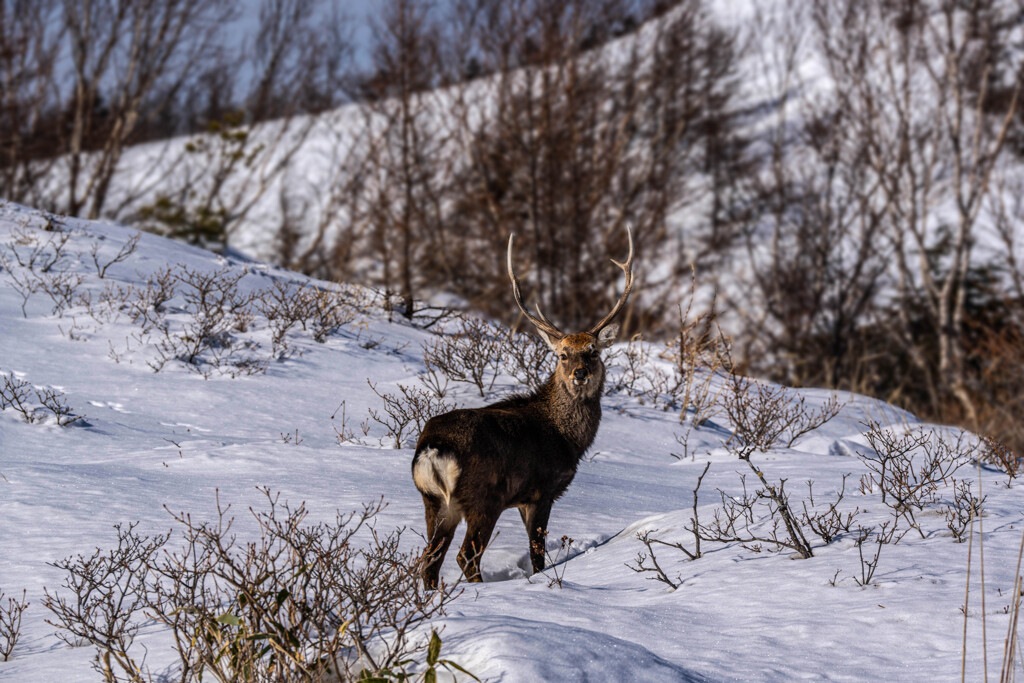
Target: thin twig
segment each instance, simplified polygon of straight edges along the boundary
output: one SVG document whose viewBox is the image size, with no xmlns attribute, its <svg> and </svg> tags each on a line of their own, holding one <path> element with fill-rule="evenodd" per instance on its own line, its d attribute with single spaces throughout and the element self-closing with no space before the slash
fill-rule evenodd
<svg viewBox="0 0 1024 683">
<path fill-rule="evenodd" d="M 1015 678 L 1014 667 L 1014 659 L 1018 621 L 1021 603 L 1021 592 L 1024 587 L 1024 580 L 1021 575 L 1021 561 L 1024 556 L 1024 532 L 1022 532 L 1021 543 L 1019 549 L 1014 581 L 1013 603 L 1014 607 L 1008 627 L 1007 635 L 1004 645 L 1004 652 L 1000 679 L 1001 683 L 1008 683 Z"/>
<path fill-rule="evenodd" d="M 961 670 L 961 683 L 965 683 L 966 657 L 967 642 L 968 608 L 971 564 L 973 542 L 974 526 L 974 509 L 972 508 L 970 512 L 970 532 L 968 546 L 967 571 L 965 585 L 965 598 L 963 607 L 964 619 Z"/>
<path fill-rule="evenodd" d="M 985 588 L 984 569 L 983 538 L 983 511 L 979 505 L 978 523 L 979 533 L 979 557 L 981 596 L 982 618 L 984 681 L 988 682 L 987 655 L 987 637 L 986 614 Z M 980 459 L 976 460 L 978 471 L 979 500 L 983 500 L 982 491 L 981 468 Z"/>
</svg>

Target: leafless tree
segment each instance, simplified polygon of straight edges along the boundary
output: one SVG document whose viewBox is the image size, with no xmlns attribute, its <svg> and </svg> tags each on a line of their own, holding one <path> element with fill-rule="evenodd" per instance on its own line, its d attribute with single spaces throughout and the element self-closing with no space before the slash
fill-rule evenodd
<svg viewBox="0 0 1024 683">
<path fill-rule="evenodd" d="M 739 357 L 756 371 L 791 384 L 823 384 L 875 394 L 941 420 L 954 421 L 1019 445 L 1021 429 L 1007 407 L 1014 399 L 1006 384 L 1018 376 L 1022 294 L 1013 182 L 1002 170 L 1019 117 L 1020 63 L 1010 44 L 1017 21 L 1012 4 L 985 0 L 964 3 L 916 2 L 821 2 L 785 10 L 785 27 L 770 18 L 755 26 L 755 45 L 771 46 L 761 57 L 776 117 L 764 139 L 768 149 L 750 184 L 743 233 L 751 274 L 740 293 L 725 291 L 726 306 L 742 315 L 745 333 L 736 338 Z M 990 223 L 1007 249 L 992 262 L 975 247 Z M 807 80 L 801 68 L 810 61 L 825 67 Z"/>
<path fill-rule="evenodd" d="M 988 111 L 989 92 L 998 86 L 995 62 L 1008 38 L 1010 9 L 999 2 L 980 0 L 970 3 L 818 3 L 817 10 L 827 45 L 834 47 L 833 61 L 842 68 L 840 86 L 851 93 L 845 103 L 856 119 L 855 126 L 864 140 L 873 178 L 881 190 L 886 244 L 892 255 L 892 281 L 898 293 L 892 334 L 917 370 L 927 378 L 927 396 L 935 414 L 947 396 L 957 402 L 968 424 L 977 424 L 977 406 L 967 363 L 968 301 L 979 219 L 1017 107 L 1020 81 L 1015 75 L 1004 111 L 996 116 Z M 934 339 L 934 351 L 929 351 L 924 335 Z M 836 37 L 847 34 L 841 45 Z"/>
<path fill-rule="evenodd" d="M 249 224 L 261 211 L 268 212 L 275 189 L 281 205 L 280 243 L 287 251 L 281 260 L 306 262 L 309 249 L 321 243 L 313 238 L 302 255 L 296 254 L 294 234 L 300 229 L 293 224 L 295 211 L 306 203 L 300 193 L 291 189 L 293 162 L 306 145 L 312 132 L 323 127 L 318 113 L 339 105 L 350 66 L 351 50 L 347 19 L 323 0 L 262 0 L 254 41 L 245 45 L 240 54 L 229 53 L 219 56 L 193 83 L 191 93 L 203 106 L 187 113 L 200 131 L 185 145 L 175 174 L 142 196 L 130 196 L 119 210 L 135 208 L 135 219 L 149 222 L 158 230 L 218 249 L 223 247 L 243 224 Z M 338 197 L 334 181 L 317 193 L 329 196 L 331 209 Z M 223 72 L 249 74 L 249 81 L 237 77 L 224 83 Z M 150 203 L 140 205 L 139 199 L 148 195 Z"/>
<path fill-rule="evenodd" d="M 771 45 L 769 53 L 757 55 L 775 108 L 768 135 L 769 151 L 749 189 L 749 204 L 756 208 L 745 215 L 744 240 L 751 269 L 750 285 L 728 301 L 743 317 L 747 331 L 737 340 L 745 358 L 754 363 L 754 369 L 791 384 L 822 384 L 864 389 L 863 344 L 858 331 L 876 305 L 887 263 L 883 248 L 879 184 L 871 172 L 865 138 L 847 101 L 852 93 L 840 86 L 822 96 L 804 81 L 799 68 L 806 55 L 814 49 L 809 29 L 822 17 L 799 4 L 780 17 L 762 17 L 754 29 L 758 45 Z M 831 80 L 838 82 L 859 63 L 851 60 L 843 32 L 823 30 L 822 50 Z"/>
<path fill-rule="evenodd" d="M 543 309 L 561 311 L 571 326 L 589 318 L 613 298 L 610 289 L 595 284 L 591 267 L 597 255 L 620 249 L 621 226 L 630 222 L 639 250 L 669 249 L 668 257 L 679 254 L 677 269 L 645 284 L 645 289 L 671 289 L 678 274 L 689 272 L 689 258 L 665 225 L 670 213 L 699 192 L 700 159 L 711 153 L 698 141 L 712 134 L 713 124 L 727 108 L 736 47 L 734 37 L 715 26 L 699 1 L 681 2 L 662 22 L 648 24 L 642 37 L 610 47 L 610 40 L 636 28 L 637 4 L 612 0 L 562 3 L 549 0 L 518 0 L 506 3 L 466 0 L 457 4 L 457 34 L 445 39 L 446 78 L 464 78 L 446 88 L 450 114 L 446 117 L 459 151 L 450 189 L 448 219 L 436 236 L 451 245 L 451 235 L 458 235 L 460 250 L 428 248 L 422 268 L 443 278 L 472 304 L 502 316 L 502 265 L 483 255 L 497 249 L 511 231 L 520 235 L 544 296 Z M 671 301 L 654 297 L 643 308 L 674 311 Z M 472 77 L 489 73 L 487 80 Z"/>
<path fill-rule="evenodd" d="M 59 21 L 54 21 L 57 11 L 57 0 L 4 0 L 0 5 L 0 196 L 19 202 L 39 202 L 39 181 L 51 164 L 42 160 L 54 154 L 53 144 L 46 141 L 55 137 L 48 128 L 59 124 L 55 117 L 52 95 L 59 46 L 64 33 Z"/>
<path fill-rule="evenodd" d="M 210 57 L 223 24 L 231 18 L 235 6 L 231 0 L 167 0 L 61 0 L 61 14 L 70 44 L 72 86 L 66 104 L 70 118 L 66 149 L 67 158 L 66 201 L 62 202 L 67 214 L 100 217 L 125 146 L 144 117 L 165 108 L 189 79 L 192 71 Z"/>
<path fill-rule="evenodd" d="M 368 168 L 373 178 L 367 202 L 373 252 L 383 265 L 379 280 L 385 289 L 385 306 L 390 312 L 393 306 L 392 295 L 398 294 L 402 314 L 409 319 L 414 315 L 418 282 L 424 274 L 418 265 L 431 246 L 443 249 L 448 246 L 440 233 L 443 223 L 441 200 L 447 183 L 446 163 L 451 155 L 442 121 L 445 108 L 444 95 L 432 90 L 440 84 L 438 47 L 441 35 L 438 20 L 430 5 L 409 0 L 387 0 L 374 22 L 373 70 L 359 85 L 360 94 L 366 99 L 366 128 L 378 143 Z"/>
</svg>

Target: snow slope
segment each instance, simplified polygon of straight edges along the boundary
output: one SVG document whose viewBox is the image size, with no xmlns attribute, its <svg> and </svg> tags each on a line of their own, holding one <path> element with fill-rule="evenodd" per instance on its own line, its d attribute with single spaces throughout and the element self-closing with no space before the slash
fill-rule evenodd
<svg viewBox="0 0 1024 683">
<path fill-rule="evenodd" d="M 575 539 L 561 589 L 544 577 L 527 578 L 527 543 L 517 514 L 506 513 L 483 563 L 484 584 L 470 585 L 443 620 L 444 655 L 490 681 L 947 680 L 959 674 L 967 545 L 955 543 L 936 504 L 921 515 L 924 538 L 914 532 L 883 550 L 874 586 L 862 587 L 855 529 L 827 545 L 814 537 L 815 558 L 794 561 L 788 553 L 752 552 L 736 544 L 704 543 L 705 556 L 692 562 L 668 548 L 658 554 L 661 565 L 683 585 L 674 591 L 625 567 L 642 547 L 635 534 L 648 528 L 688 546 L 693 487 L 707 461 L 712 464 L 701 488 L 699 514 L 708 520 L 724 495 L 738 495 L 745 466 L 724 448 L 730 431 L 719 418 L 695 429 L 689 445 L 694 459 L 676 460 L 679 415 L 612 393 L 595 443 L 567 494 L 554 507 L 550 524 L 552 553 L 564 533 Z M 0 371 L 64 393 L 79 422 L 62 428 L 51 418 L 30 424 L 11 408 L 0 414 L 0 589 L 11 595 L 27 589 L 31 605 L 25 614 L 23 638 L 10 662 L 0 662 L 0 679 L 16 681 L 93 681 L 90 648 L 70 648 L 56 638 L 43 605 L 42 587 L 59 588 L 63 575 L 48 562 L 115 543 L 114 524 L 138 520 L 147 532 L 171 527 L 164 505 L 205 519 L 214 516 L 216 494 L 239 510 L 259 502 L 261 485 L 294 502 L 305 501 L 315 520 L 383 496 L 389 503 L 379 523 L 422 530 L 422 507 L 408 470 L 413 451 L 379 446 L 383 432 L 374 425 L 363 442 L 338 445 L 331 417 L 343 400 L 351 427 L 380 405 L 366 379 L 384 391 L 423 372 L 421 345 L 431 333 L 387 320 L 373 307 L 320 345 L 298 330 L 289 334 L 294 356 L 270 363 L 264 375 L 203 377 L 177 363 L 152 372 L 153 346 L 131 341 L 137 327 L 123 317 L 99 323 L 77 305 L 55 316 L 46 293 L 32 294 L 23 317 L 12 272 L 0 272 Z M 869 417 L 905 430 L 909 425 L 948 434 L 869 398 L 844 395 L 840 417 L 786 447 L 753 456 L 769 478 L 788 478 L 795 503 L 806 498 L 805 480 L 814 480 L 814 497 L 822 501 L 838 490 L 844 473 L 851 473 L 841 510 L 861 509 L 857 523 L 875 526 L 892 516 L 877 493 L 862 494 L 855 482 L 867 471 L 856 452 L 866 452 L 863 421 Z M 138 283 L 165 265 L 245 273 L 240 286 L 253 289 L 303 277 L 239 258 L 218 256 L 144 233 L 136 252 L 99 279 L 90 252 L 95 246 L 101 264 L 111 259 L 134 233 L 119 226 L 67 219 L 66 270 L 83 278 L 79 289 L 97 297 L 109 283 Z M 980 471 L 986 499 L 984 520 L 989 668 L 998 670 L 1022 522 L 1023 489 L 994 468 Z M 0 249 L 25 251 L 54 237 L 40 213 L 11 204 L 0 204 Z M 981 612 L 975 575 L 968 618 L 968 676 L 978 678 L 982 667 Z M 151 625 L 137 639 L 154 671 L 174 661 L 162 633 Z M 255 319 L 248 336 L 258 354 L 270 347 L 265 319 Z M 829 400 L 827 391 L 796 392 L 814 406 Z M 455 389 L 463 405 L 480 405 L 473 389 Z M 442 575 L 453 581 L 460 574 L 450 551 Z M 237 520 L 242 534 L 253 530 L 243 513 Z M 495 388 L 505 392 L 513 383 L 504 376 Z M 952 499 L 951 489 L 939 490 L 943 502 Z M 974 469 L 956 475 L 977 479 Z"/>
</svg>

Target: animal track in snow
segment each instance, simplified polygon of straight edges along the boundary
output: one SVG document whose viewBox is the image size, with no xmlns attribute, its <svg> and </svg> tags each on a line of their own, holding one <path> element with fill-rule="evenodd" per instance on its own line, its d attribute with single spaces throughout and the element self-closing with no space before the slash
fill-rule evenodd
<svg viewBox="0 0 1024 683">
<path fill-rule="evenodd" d="M 131 411 L 126 410 L 123 405 L 123 404 L 115 402 L 105 402 L 89 400 L 88 403 L 95 407 L 104 408 L 108 408 L 120 413 L 126 414 L 130 414 Z"/>
</svg>

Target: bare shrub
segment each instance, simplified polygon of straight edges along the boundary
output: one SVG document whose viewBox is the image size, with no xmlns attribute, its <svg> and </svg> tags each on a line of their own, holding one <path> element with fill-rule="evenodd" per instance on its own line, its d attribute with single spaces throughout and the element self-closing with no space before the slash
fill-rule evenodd
<svg viewBox="0 0 1024 683">
<path fill-rule="evenodd" d="M 808 481 L 808 491 L 809 499 L 803 502 L 803 510 L 800 516 L 800 522 L 812 530 L 826 544 L 830 543 L 841 534 L 849 532 L 855 519 L 860 512 L 859 508 L 843 513 L 838 508 L 845 495 L 845 483 L 850 474 L 844 474 L 842 480 L 841 487 L 834 501 L 830 503 L 826 509 L 820 511 L 816 510 L 813 492 L 813 481 Z"/>
<path fill-rule="evenodd" d="M 348 420 L 346 402 L 343 400 L 329 418 L 332 422 L 332 428 L 335 434 L 337 443 L 340 445 L 350 442 L 355 443 L 361 443 L 360 439 L 356 437 L 355 432 L 348 426 Z M 369 419 L 368 419 L 359 424 L 363 438 L 367 436 L 370 428 Z M 334 422 L 340 411 L 341 417 L 340 422 Z"/>
<path fill-rule="evenodd" d="M 709 419 L 718 411 L 717 400 L 725 385 L 715 390 L 713 379 L 720 370 L 730 371 L 729 366 L 724 362 L 724 358 L 713 351 L 710 358 L 706 357 L 708 350 L 699 348 L 700 344 L 681 337 L 677 367 L 681 376 L 679 402 L 682 408 L 680 417 L 683 422 L 688 414 L 692 425 L 698 425 Z"/>
<path fill-rule="evenodd" d="M 961 480 L 954 483 L 953 488 L 953 502 L 947 505 L 944 514 L 947 527 L 957 543 L 962 543 L 967 540 L 972 521 L 981 514 L 981 509 L 985 498 L 980 499 L 973 495 L 971 482 L 967 480 Z"/>
<path fill-rule="evenodd" d="M 27 422 L 31 423 L 36 420 L 34 411 L 30 402 L 30 391 L 33 385 L 19 379 L 12 374 L 4 374 L 0 380 L 0 410 L 11 408 L 22 415 Z"/>
<path fill-rule="evenodd" d="M 88 326 L 82 323 L 79 318 L 72 316 L 70 324 L 66 327 L 60 323 L 57 326 L 58 331 L 70 341 L 87 341 L 89 337 L 88 334 Z M 84 297 L 79 295 L 78 300 L 78 304 L 82 305 L 83 299 L 88 299 L 88 296 Z"/>
<path fill-rule="evenodd" d="M 449 590 L 427 593 L 419 587 L 417 557 L 399 550 L 401 529 L 383 535 L 371 526 L 368 546 L 358 546 L 354 535 L 368 527 L 383 505 L 379 502 L 347 515 L 338 514 L 333 522 L 306 523 L 307 511 L 303 505 L 293 509 L 266 491 L 268 511 L 252 513 L 261 531 L 258 542 L 240 545 L 228 533 L 232 520 L 226 518 L 227 509 L 219 509 L 219 518 L 213 524 L 195 523 L 185 514 L 173 515 L 186 540 L 182 551 L 169 553 L 159 567 L 153 616 L 182 636 L 180 652 L 219 680 L 316 680 L 332 674 L 344 680 L 404 667 L 410 655 L 423 647 L 410 642 L 410 630 L 440 614 L 453 593 Z M 187 597 L 179 594 L 181 584 L 192 587 Z M 190 614 L 180 608 L 194 605 L 197 609 Z"/>
<path fill-rule="evenodd" d="M 882 550 L 886 545 L 898 543 L 907 532 L 898 533 L 898 520 L 889 520 L 882 523 L 878 528 L 872 527 L 858 527 L 858 535 L 856 541 L 860 562 L 860 577 L 854 576 L 854 582 L 863 587 L 871 584 L 879 565 Z M 865 558 L 864 551 L 865 546 L 869 546 L 872 535 L 874 535 L 874 552 Z"/>
<path fill-rule="evenodd" d="M 713 311 L 696 317 L 692 313 L 693 302 L 696 296 L 696 277 L 695 272 L 691 281 L 691 289 L 686 309 L 679 307 L 678 334 L 662 355 L 673 361 L 675 374 L 680 379 L 676 382 L 677 400 L 681 407 L 680 422 L 684 425 L 682 433 L 675 435 L 675 439 L 682 447 L 681 459 L 689 455 L 689 439 L 693 429 L 704 424 L 720 411 L 719 399 L 725 387 L 724 382 L 715 387 L 715 378 L 720 372 L 732 373 L 731 343 L 718 326 Z"/>
<path fill-rule="evenodd" d="M 649 403 L 652 407 L 659 408 L 664 411 L 679 410 L 683 407 L 681 396 L 684 391 L 685 373 L 680 371 L 680 366 L 674 363 L 669 370 L 659 365 L 651 364 L 644 367 L 646 391 L 639 395 L 641 403 Z M 664 360 L 666 350 L 671 354 L 671 345 L 658 356 Z"/>
<path fill-rule="evenodd" d="M 418 376 L 419 382 L 438 398 L 443 398 L 447 395 L 450 379 L 440 368 L 433 364 L 425 362 L 425 371 Z"/>
<path fill-rule="evenodd" d="M 637 533 L 636 538 L 647 548 L 647 552 L 639 551 L 632 564 L 627 563 L 626 566 L 637 573 L 650 573 L 655 574 L 648 579 L 659 581 L 666 584 L 674 590 L 683 584 L 681 576 L 677 574 L 675 578 L 670 578 L 659 563 L 653 546 L 657 543 L 684 550 L 681 544 L 672 544 L 650 536 L 659 530 L 646 530 Z"/>
<path fill-rule="evenodd" d="M 84 419 L 84 415 L 75 415 L 67 404 L 66 396 L 62 393 L 52 388 L 37 388 L 35 391 L 37 399 L 41 404 L 43 409 L 53 415 L 59 426 L 65 427 Z"/>
<path fill-rule="evenodd" d="M 297 446 L 304 442 L 304 439 L 300 437 L 298 428 L 295 428 L 294 432 L 279 432 L 282 443 L 295 445 Z"/>
<path fill-rule="evenodd" d="M 84 415 L 75 415 L 67 404 L 66 395 L 52 388 L 46 387 L 35 387 L 29 382 L 21 380 L 12 374 L 1 374 L 0 379 L 0 410 L 12 409 L 21 415 L 30 424 L 40 422 L 50 416 L 54 417 L 58 426 L 66 427 L 84 419 Z"/>
<path fill-rule="evenodd" d="M 177 293 L 177 280 L 170 266 L 156 271 L 145 279 L 146 286 L 142 295 L 138 297 L 138 301 L 145 309 L 154 311 L 162 314 L 165 305 L 172 300 Z"/>
<path fill-rule="evenodd" d="M 770 481 L 761 467 L 754 464 L 750 457 L 756 452 L 766 452 L 779 443 L 789 447 L 800 436 L 820 427 L 837 415 L 841 407 L 835 397 L 817 411 L 807 408 L 802 397 L 793 398 L 784 387 L 774 387 L 732 374 L 728 380 L 723 409 L 733 425 L 733 433 L 724 445 L 730 452 L 748 465 L 760 483 L 760 487 L 751 495 L 747 493 L 745 483 L 742 496 L 738 498 L 721 493 L 722 506 L 716 510 L 710 524 L 699 526 L 699 534 L 706 540 L 722 542 L 739 542 L 749 549 L 760 551 L 764 544 L 780 549 L 792 549 L 803 558 L 813 557 L 813 550 L 804 533 L 803 524 L 832 537 L 836 525 L 844 522 L 834 505 L 822 513 L 815 513 L 805 507 L 803 518 L 793 512 L 785 486 L 788 480 Z M 839 503 L 843 494 L 842 490 L 835 504 Z"/>
<path fill-rule="evenodd" d="M 57 217 L 50 214 L 45 214 L 43 231 L 47 233 L 45 241 L 41 241 L 34 230 L 30 231 L 28 227 L 23 225 L 12 230 L 13 241 L 7 244 L 9 251 L 18 265 L 35 273 L 48 273 L 65 261 L 65 250 L 72 234 Z"/>
<path fill-rule="evenodd" d="M 655 350 L 635 336 L 620 355 L 613 356 L 617 370 L 610 379 L 607 393 L 620 392 L 638 398 L 641 404 L 646 403 L 664 410 L 680 410 L 680 422 L 687 425 L 682 434 L 677 435 L 677 441 L 684 447 L 683 457 L 689 456 L 688 439 L 693 429 L 709 420 L 720 410 L 718 399 L 725 387 L 714 380 L 719 372 L 732 372 L 730 341 L 716 324 L 714 311 L 698 315 L 693 314 L 693 302 L 696 296 L 696 281 L 694 275 L 686 308 L 679 306 L 676 333 L 657 354 L 658 359 L 671 363 L 668 369 L 651 361 Z"/>
<path fill-rule="evenodd" d="M 243 542 L 235 534 L 229 506 L 219 505 L 216 519 L 199 523 L 186 513 L 171 513 L 182 542 L 178 548 L 170 544 L 171 534 L 141 535 L 136 525 L 118 526 L 117 548 L 74 557 L 53 564 L 67 573 L 62 591 L 46 592 L 46 605 L 63 640 L 95 647 L 98 653 L 94 666 L 106 680 L 154 681 L 133 641 L 140 625 L 149 619 L 170 628 L 179 661 L 172 675 L 187 683 L 195 681 L 277 680 L 302 681 L 407 680 L 414 656 L 427 650 L 428 670 L 447 663 L 439 659 L 440 638 L 432 634 L 429 645 L 414 636 L 414 631 L 441 614 L 457 593 L 451 586 L 428 592 L 421 587 L 418 556 L 399 550 L 402 530 L 383 533 L 372 523 L 384 505 L 380 501 L 348 514 L 337 513 L 333 521 L 310 523 L 305 505 L 293 508 L 265 489 L 267 503 L 263 510 L 250 509 L 260 534 L 256 540 Z"/>
<path fill-rule="evenodd" d="M 683 370 L 673 341 L 658 352 L 656 357 L 660 360 L 672 360 L 672 366 L 668 368 L 653 361 L 657 349 L 653 345 L 643 342 L 639 336 L 635 336 L 629 342 L 625 350 L 618 354 L 609 355 L 609 360 L 617 371 L 613 371 L 606 393 L 620 392 L 636 398 L 641 405 L 650 405 L 665 411 L 678 409 L 682 407 L 681 399 L 684 392 L 687 370 Z"/>
<path fill-rule="evenodd" d="M 77 274 L 64 271 L 56 271 L 39 275 L 38 291 L 42 291 L 48 295 L 52 303 L 51 314 L 62 318 L 64 310 L 74 305 L 78 296 L 78 288 L 82 283 L 82 278 Z"/>
<path fill-rule="evenodd" d="M 325 343 L 327 338 L 343 327 L 355 321 L 358 310 L 352 303 L 349 291 L 340 285 L 326 288 L 315 288 L 308 292 L 311 319 L 310 323 L 314 340 L 319 343 Z"/>
<path fill-rule="evenodd" d="M 16 263 L 8 258 L 4 252 L 0 252 L 0 264 L 8 275 L 8 284 L 22 297 L 21 310 L 24 318 L 27 318 L 27 304 L 33 294 L 40 290 L 40 283 L 31 270 L 17 267 Z"/>
<path fill-rule="evenodd" d="M 424 361 L 429 373 L 434 367 L 453 381 L 475 385 L 482 398 L 492 389 L 501 367 L 502 352 L 507 346 L 501 339 L 506 334 L 498 324 L 471 317 L 461 317 L 456 331 L 450 335 L 440 335 L 432 342 L 423 343 Z"/>
<path fill-rule="evenodd" d="M 560 590 L 563 585 L 567 562 L 575 539 L 565 535 L 561 536 L 559 548 L 552 554 L 547 548 L 546 539 L 548 530 L 543 530 L 543 540 L 530 542 L 536 552 L 540 552 L 544 556 L 546 569 L 541 571 L 548 580 L 548 589 L 557 586 Z"/>
<path fill-rule="evenodd" d="M 860 453 L 859 457 L 869 471 L 862 483 L 862 489 L 879 489 L 883 502 L 892 509 L 897 519 L 901 517 L 924 538 L 924 533 L 915 515 L 929 505 L 937 502 L 937 492 L 940 486 L 949 486 L 954 483 L 953 476 L 959 468 L 970 463 L 980 450 L 978 445 L 968 443 L 969 437 L 966 432 L 959 431 L 956 438 L 950 441 L 924 428 L 896 430 L 869 421 L 865 437 L 872 450 L 870 454 Z"/>
<path fill-rule="evenodd" d="M 104 305 L 109 310 L 117 313 L 124 312 L 140 329 L 145 336 L 163 326 L 166 316 L 168 303 L 177 295 L 177 280 L 174 269 L 166 266 L 145 277 L 145 286 L 130 284 L 124 285 L 108 282 L 105 288 L 98 296 L 97 303 Z M 91 315 L 100 322 L 106 322 L 100 316 L 100 310 L 86 301 Z"/>
<path fill-rule="evenodd" d="M 1007 486 L 1019 474 L 1024 466 L 1024 457 L 1013 451 L 1005 444 L 990 437 L 982 437 L 986 447 L 979 451 L 978 455 L 982 462 L 998 468 L 1007 474 L 1008 478 Z"/>
<path fill-rule="evenodd" d="M 156 343 L 157 357 L 147 363 L 158 373 L 171 360 L 179 361 L 189 368 L 208 378 L 214 371 L 233 377 L 255 374 L 265 371 L 268 360 L 255 354 L 259 345 L 249 340 L 240 339 L 235 333 L 247 331 L 254 317 L 252 309 L 253 294 L 241 294 L 238 285 L 246 273 L 221 269 L 209 272 L 180 266 L 173 272 L 177 291 L 184 300 L 185 313 L 178 326 L 169 317 L 153 330 L 159 337 Z"/>
<path fill-rule="evenodd" d="M 144 660 L 138 660 L 131 648 L 140 626 L 139 619 L 146 604 L 145 587 L 148 581 L 151 564 L 168 539 L 167 535 L 144 537 L 134 534 L 135 524 L 126 526 L 117 525 L 118 547 L 107 552 L 98 548 L 90 555 L 81 554 L 55 562 L 53 566 L 66 572 L 62 595 L 45 590 L 44 606 L 53 614 L 46 622 L 59 629 L 56 636 L 71 646 L 90 645 L 98 651 L 92 667 L 108 681 L 145 681 Z"/>
<path fill-rule="evenodd" d="M 384 402 L 383 415 L 374 409 L 369 409 L 369 418 L 386 429 L 386 437 L 393 438 L 393 448 L 401 448 L 405 439 L 408 435 L 421 432 L 426 423 L 432 417 L 456 408 L 456 403 L 445 401 L 432 392 L 418 388 L 397 384 L 399 394 L 383 393 L 379 392 L 375 385 L 366 380 L 372 391 Z"/>
<path fill-rule="evenodd" d="M 17 291 L 22 298 L 22 317 L 27 317 L 26 306 L 32 295 L 41 291 L 47 294 L 53 303 L 52 314 L 59 315 L 73 304 L 78 287 L 81 283 L 81 277 L 69 272 L 65 251 L 72 234 L 53 216 L 45 215 L 45 225 L 43 229 L 46 239 L 41 241 L 38 231 L 30 230 L 25 224 L 12 230 L 13 240 L 7 244 L 7 253 L 0 252 L 0 263 L 10 276 L 9 285 Z"/>
<path fill-rule="evenodd" d="M 0 590 L 0 659 L 8 662 L 21 636 L 21 628 L 22 614 L 29 607 L 30 602 L 26 600 L 26 592 L 24 589 L 20 600 L 10 596 L 4 604 L 5 594 Z"/>
<path fill-rule="evenodd" d="M 259 292 L 255 301 L 256 308 L 267 320 L 272 332 L 272 339 L 275 350 L 286 348 L 286 335 L 294 326 L 299 325 L 305 331 L 312 311 L 310 297 L 306 296 L 306 283 L 297 284 L 284 280 L 275 280 L 270 288 Z"/>
<path fill-rule="evenodd" d="M 693 550 L 688 549 L 680 542 L 675 543 L 651 537 L 658 530 L 648 530 L 637 533 L 636 538 L 647 548 L 646 552 L 640 551 L 631 566 L 628 562 L 627 567 L 638 573 L 654 573 L 652 580 L 660 581 L 675 589 L 682 585 L 682 579 L 678 574 L 674 580 L 669 577 L 658 562 L 654 546 L 661 545 L 673 548 L 680 551 L 690 560 L 702 558 L 700 526 L 698 511 L 698 493 L 702 482 L 712 463 L 708 462 L 698 479 L 693 490 L 693 515 L 690 520 L 690 525 L 687 530 L 693 535 L 694 543 Z"/>
<path fill-rule="evenodd" d="M 728 445 L 742 459 L 749 459 L 749 455 L 756 451 L 765 452 L 778 444 L 790 448 L 798 438 L 821 427 L 837 416 L 843 406 L 834 394 L 822 407 L 816 410 L 807 406 L 804 396 L 795 395 L 783 386 L 765 384 L 733 374 L 729 379 L 723 405 L 724 412 L 732 424 L 734 431 Z"/>
<path fill-rule="evenodd" d="M 605 392 L 606 394 L 619 393 L 624 393 L 629 396 L 640 397 L 641 403 L 648 390 L 645 382 L 646 372 L 645 368 L 649 365 L 650 350 L 642 341 L 640 337 L 635 335 L 629 341 L 625 350 L 619 353 L 609 353 L 607 361 L 610 368 L 614 368 L 619 371 L 610 374 Z"/>
<path fill-rule="evenodd" d="M 550 375 L 553 364 L 553 355 L 547 344 L 536 335 L 507 329 L 498 338 L 500 346 L 498 352 L 504 371 L 530 390 L 535 390 L 544 385 Z"/>
<path fill-rule="evenodd" d="M 309 331 L 316 342 L 323 343 L 340 329 L 356 320 L 359 310 L 358 303 L 351 289 L 342 285 L 316 286 L 304 282 L 298 284 L 277 279 L 270 288 L 259 291 L 254 296 L 255 309 L 266 317 L 271 330 L 275 350 L 287 350 L 286 335 L 297 325 L 304 331 Z"/>
<path fill-rule="evenodd" d="M 817 411 L 807 407 L 802 397 L 793 397 L 782 387 L 771 387 L 731 374 L 726 382 L 722 410 L 733 423 L 733 433 L 725 444 L 730 453 L 748 464 L 761 485 L 751 493 L 746 489 L 746 475 L 741 475 L 742 495 L 734 496 L 719 490 L 721 503 L 707 523 L 701 522 L 697 516 L 697 490 L 710 465 L 706 466 L 694 490 L 693 515 L 689 530 L 694 536 L 696 548 L 692 552 L 679 543 L 670 543 L 652 536 L 650 531 L 637 535 L 646 548 L 629 567 L 635 571 L 653 573 L 655 579 L 674 587 L 678 585 L 658 564 L 654 545 L 672 546 L 693 560 L 701 555 L 700 541 L 740 544 L 749 550 L 760 552 L 766 548 L 794 550 L 801 558 L 813 557 L 813 550 L 803 529 L 808 527 L 828 544 L 840 534 L 849 530 L 858 511 L 842 513 L 838 507 L 845 494 L 845 475 L 836 499 L 820 511 L 815 506 L 812 482 L 808 482 L 809 501 L 804 501 L 802 515 L 794 512 L 786 487 L 787 479 L 769 480 L 762 468 L 754 464 L 750 457 L 756 452 L 766 452 L 777 445 L 791 446 L 797 438 L 823 425 L 836 416 L 841 406 L 834 397 Z M 722 367 L 728 367 L 728 347 L 726 343 L 721 348 Z M 678 342 L 682 351 L 687 348 L 683 342 Z"/>
<path fill-rule="evenodd" d="M 224 323 L 239 331 L 245 331 L 252 318 L 250 307 L 254 295 L 244 295 L 239 290 L 238 284 L 246 275 L 245 271 L 233 272 L 227 268 L 210 271 L 189 268 L 180 264 L 174 274 L 179 286 L 178 290 L 187 305 L 204 317 L 222 318 Z"/>
<path fill-rule="evenodd" d="M 106 272 L 111 266 L 125 261 L 136 252 L 141 237 L 141 233 L 136 233 L 125 242 L 119 250 L 110 260 L 103 262 L 99 256 L 100 246 L 100 241 L 95 242 L 90 250 L 90 254 L 98 276 L 101 279 L 105 278 Z"/>
<path fill-rule="evenodd" d="M 739 543 L 745 548 L 754 552 L 762 552 L 766 548 L 779 550 L 788 549 L 794 551 L 803 559 L 813 557 L 813 551 L 796 516 L 791 509 L 785 486 L 787 480 L 783 479 L 777 483 L 770 483 L 761 471 L 751 464 L 761 483 L 761 487 L 749 494 L 746 488 L 745 477 L 741 475 L 743 493 L 739 496 L 730 495 L 720 490 L 721 506 L 715 509 L 709 523 L 699 525 L 696 532 L 704 541 L 724 543 Z"/>
</svg>

